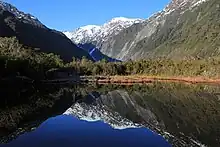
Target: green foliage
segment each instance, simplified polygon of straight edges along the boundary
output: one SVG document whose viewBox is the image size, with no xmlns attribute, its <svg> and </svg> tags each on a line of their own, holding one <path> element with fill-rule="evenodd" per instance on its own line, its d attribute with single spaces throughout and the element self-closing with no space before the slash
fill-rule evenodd
<svg viewBox="0 0 220 147">
<path fill-rule="evenodd" d="M 220 74 L 220 58 L 218 57 L 212 57 L 214 58 L 200 59 L 190 59 L 178 60 L 162 58 L 154 59 L 149 59 L 136 61 L 118 62 L 102 62 L 104 61 L 94 63 L 88 60 L 84 59 L 80 62 L 81 61 L 76 61 L 72 62 L 67 66 L 74 67 L 72 68 L 77 67 L 78 72 L 83 75 L 106 75 L 104 76 L 113 75 L 130 75 L 137 74 L 159 76 L 195 76 L 212 77 L 212 78 L 216 77 L 220 77 L 219 72 Z"/>
<path fill-rule="evenodd" d="M 11 38 L 5 38 L 7 37 L 3 38 L 0 38 L 0 65 L 1 71 L 0 76 L 20 75 L 25 76 L 36 79 L 43 78 L 45 77 L 45 72 L 50 69 L 53 68 L 63 67 L 64 65 L 63 61 L 61 60 L 59 56 L 55 55 L 52 53 L 47 54 L 45 53 L 38 52 L 33 49 L 28 48 L 21 45 L 15 37 Z"/>
<path fill-rule="evenodd" d="M 59 56 L 52 53 L 43 53 L 20 45 L 16 38 L 0 38 L 0 62 L 1 76 L 16 75 L 20 75 L 25 76 L 36 79 L 40 79 L 45 78 L 45 72 L 53 68 L 71 68 L 75 70 L 78 74 L 83 75 L 94 75 L 92 76 L 101 75 L 107 76 L 114 75 L 129 75 L 138 74 L 158 76 L 191 76 L 216 77 L 220 78 L 220 57 L 212 57 L 204 59 L 200 58 L 186 58 L 181 60 L 169 59 L 165 58 L 149 59 L 135 61 L 119 62 L 108 62 L 104 59 L 101 61 L 95 63 L 85 57 L 80 60 L 73 57 L 72 61 L 68 63 L 64 63 Z"/>
</svg>

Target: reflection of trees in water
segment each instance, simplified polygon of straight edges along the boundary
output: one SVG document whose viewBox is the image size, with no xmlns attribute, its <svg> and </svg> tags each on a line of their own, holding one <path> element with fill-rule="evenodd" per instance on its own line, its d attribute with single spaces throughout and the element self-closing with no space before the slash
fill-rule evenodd
<svg viewBox="0 0 220 147">
<path fill-rule="evenodd" d="M 18 136 L 22 131 L 23 133 L 25 128 L 28 130 L 30 127 L 28 126 L 37 126 L 49 117 L 61 114 L 67 110 L 75 101 L 80 94 L 81 93 L 77 94 L 78 86 L 74 85 L 72 86 L 48 85 L 48 86 L 44 85 L 40 85 L 36 88 L 34 87 L 30 87 L 24 90 L 20 89 L 12 88 L 16 91 L 11 91 L 11 93 L 6 94 L 7 92 L 1 90 L 1 93 L 4 93 L 5 104 L 8 104 L 0 107 L 0 142 L 1 138 L 7 141 L 7 137 L 11 137 L 10 133 L 17 133 Z M 20 127 L 24 129 L 16 130 Z M 15 138 L 17 136 L 14 134 Z"/>
<path fill-rule="evenodd" d="M 180 85 L 175 87 L 171 86 L 166 86 L 169 88 L 158 86 L 155 90 L 148 92 L 144 93 L 144 104 L 148 105 L 157 116 L 159 120 L 163 120 L 167 130 L 177 135 L 181 132 L 188 136 L 190 136 L 201 141 L 206 144 L 210 144 L 212 146 L 219 146 L 216 144 L 220 144 L 220 130 L 220 101 L 218 101 L 217 93 L 220 92 L 218 88 L 205 87 L 205 88 L 198 86 L 182 86 Z"/>
<path fill-rule="evenodd" d="M 220 143 L 220 103 L 219 99 L 220 87 L 215 86 L 193 85 L 187 85 L 174 83 L 170 84 L 166 83 L 166 84 L 159 83 L 143 86 L 133 86 L 125 89 L 129 94 L 127 97 L 124 90 L 122 90 L 117 93 L 114 91 L 110 94 L 116 103 L 114 103 L 113 109 L 120 112 L 124 115 L 129 119 L 138 121 L 139 122 L 144 121 L 151 124 L 156 125 L 162 129 L 180 137 L 182 133 L 186 136 L 190 137 L 201 142 L 211 146 L 218 146 Z M 122 98 L 128 97 L 132 98 L 133 103 L 138 103 L 127 108 L 122 104 L 116 104 L 121 100 L 115 100 L 121 97 Z M 144 109 L 148 109 L 152 112 L 147 115 L 142 115 L 140 112 L 141 108 L 136 107 L 141 107 Z M 156 117 L 156 121 L 154 119 L 153 113 Z M 121 110 L 124 109 L 125 111 Z"/>
</svg>

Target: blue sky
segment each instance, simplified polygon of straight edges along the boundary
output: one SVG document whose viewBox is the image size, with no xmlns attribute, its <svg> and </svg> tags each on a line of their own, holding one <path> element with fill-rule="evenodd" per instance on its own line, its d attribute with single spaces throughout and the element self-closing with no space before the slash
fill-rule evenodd
<svg viewBox="0 0 220 147">
<path fill-rule="evenodd" d="M 20 10 L 33 15 L 37 17 L 42 23 L 51 28 L 63 31 L 67 30 L 70 31 L 81 26 L 92 24 L 99 25 L 104 23 L 112 18 L 121 16 L 125 17 L 134 18 L 148 18 L 152 14 L 162 9 L 168 4 L 170 0 L 3 0 L 10 3 L 17 7 Z"/>
</svg>

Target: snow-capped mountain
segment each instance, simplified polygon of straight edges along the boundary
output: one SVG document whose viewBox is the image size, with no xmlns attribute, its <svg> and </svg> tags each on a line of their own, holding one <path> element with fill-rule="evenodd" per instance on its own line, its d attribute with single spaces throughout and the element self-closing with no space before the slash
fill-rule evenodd
<svg viewBox="0 0 220 147">
<path fill-rule="evenodd" d="M 98 121 L 102 121 L 108 124 L 115 129 L 121 129 L 132 128 L 136 128 L 143 127 L 142 125 L 136 124 L 129 120 L 120 116 L 121 115 L 116 112 L 110 111 L 108 109 L 104 108 L 106 106 L 96 105 L 98 106 L 92 105 L 88 105 L 84 103 L 76 103 L 63 114 L 68 115 L 72 115 L 82 120 L 85 120 L 91 122 Z"/>
<path fill-rule="evenodd" d="M 116 17 L 118 18 L 114 18 L 108 22 L 103 25 L 99 26 L 95 25 L 90 25 L 82 27 L 79 28 L 71 32 L 65 31 L 64 34 L 73 41 L 78 44 L 81 43 L 81 44 L 85 43 L 96 42 L 104 41 L 111 37 L 111 36 L 116 35 L 122 30 L 127 28 L 134 24 L 143 22 L 143 20 L 141 19 L 133 19 L 122 17 Z"/>
<path fill-rule="evenodd" d="M 87 40 L 84 39 L 91 40 L 95 37 L 95 34 L 97 34 L 101 32 L 101 27 L 96 25 L 89 25 L 87 26 L 81 27 L 72 32 L 67 32 L 69 31 L 64 32 L 64 33 L 68 38 L 73 40 L 76 43 L 81 43 Z"/>
<path fill-rule="evenodd" d="M 15 17 L 19 18 L 21 20 L 25 23 L 27 23 L 41 27 L 45 27 L 37 18 L 30 14 L 22 12 L 23 11 L 20 11 L 15 7 L 8 3 L 4 2 L 0 0 L 0 8 L 11 13 L 15 15 Z"/>
<path fill-rule="evenodd" d="M 167 36 L 171 30 L 176 29 L 182 29 L 182 26 L 178 26 L 179 22 L 186 23 L 186 19 L 195 19 L 193 14 L 189 16 L 184 12 L 188 11 L 188 13 L 195 13 L 196 16 L 198 12 L 193 12 L 204 3 L 211 0 L 172 0 L 165 8 L 149 17 L 149 18 L 145 20 L 137 19 L 129 19 L 121 17 L 112 19 L 112 20 L 101 26 L 88 26 L 82 27 L 72 32 L 64 32 L 73 42 L 82 44 L 87 43 L 94 45 L 104 54 L 110 57 L 121 60 L 127 60 L 131 59 L 135 60 L 137 59 L 149 57 L 164 56 L 163 53 L 161 56 L 161 52 L 155 52 L 155 49 L 163 45 L 166 39 L 170 39 Z M 175 51 L 173 56 L 168 50 L 169 55 L 173 57 L 177 56 Z M 163 46 L 161 49 L 166 50 Z M 181 56 L 183 54 L 180 52 Z M 167 53 L 165 56 L 168 56 Z M 200 15 L 204 13 L 198 14 Z M 173 41 L 169 41 L 170 43 Z"/>
</svg>

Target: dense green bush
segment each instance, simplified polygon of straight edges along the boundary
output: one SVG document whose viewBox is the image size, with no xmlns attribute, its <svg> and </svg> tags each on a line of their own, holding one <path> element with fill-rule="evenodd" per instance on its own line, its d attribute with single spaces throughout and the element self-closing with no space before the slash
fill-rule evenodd
<svg viewBox="0 0 220 147">
<path fill-rule="evenodd" d="M 94 63 L 86 59 L 84 59 L 81 61 L 77 61 L 75 60 L 71 62 L 68 66 L 72 67 L 76 68 L 79 73 L 83 75 L 127 75 L 140 74 L 144 75 L 165 76 L 192 76 L 215 77 L 220 77 L 219 72 L 220 74 L 220 58 L 216 57 L 216 58 L 212 57 L 214 58 L 201 59 L 197 59 L 191 58 L 183 60 L 175 60 L 163 58 L 152 59 L 148 59 L 136 61 L 118 62 L 108 62 L 102 61 Z"/>
<path fill-rule="evenodd" d="M 60 57 L 51 53 L 49 54 L 43 53 L 27 47 L 22 46 L 15 37 L 13 38 L 2 38 L 1 36 L 0 41 L 0 69 L 1 71 L 0 75 L 4 77 L 6 76 L 15 75 L 20 75 L 29 77 L 34 78 L 44 78 L 44 73 L 48 70 L 52 68 L 57 68 L 65 66 L 63 62 L 60 58 Z"/>
<path fill-rule="evenodd" d="M 80 60 L 73 57 L 72 61 L 69 63 L 65 63 L 61 60 L 59 56 L 52 53 L 43 53 L 36 50 L 25 47 L 19 44 L 16 38 L 0 38 L 0 69 L 1 71 L 0 76 L 19 75 L 25 76 L 36 79 L 40 79 L 45 78 L 45 74 L 49 69 L 54 68 L 71 68 L 81 75 L 102 75 L 106 76 L 115 75 L 132 75 L 137 74 L 159 76 L 191 76 L 216 77 L 220 77 L 220 57 L 212 57 L 204 59 L 200 58 L 187 58 L 182 60 L 162 58 L 140 60 L 136 61 L 116 62 L 108 62 L 104 60 L 97 62 L 93 62 L 84 57 Z"/>
</svg>

